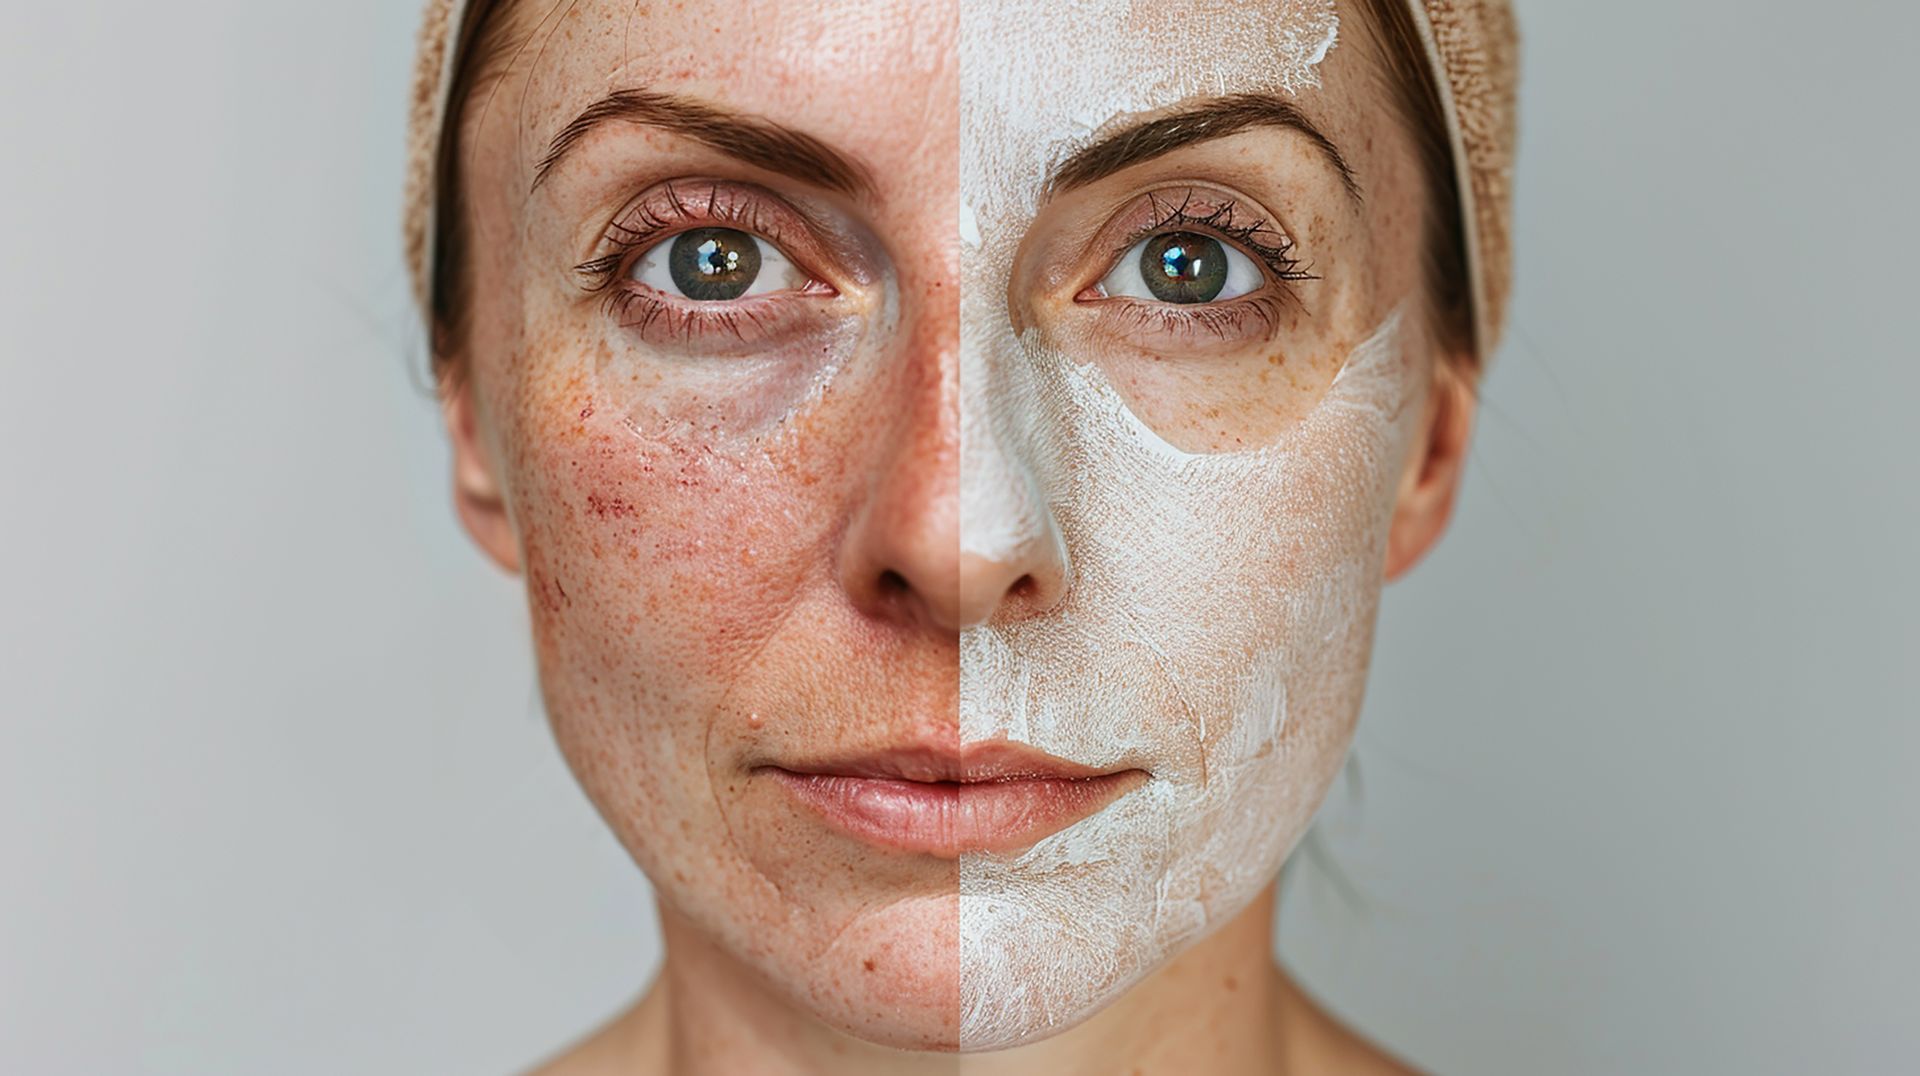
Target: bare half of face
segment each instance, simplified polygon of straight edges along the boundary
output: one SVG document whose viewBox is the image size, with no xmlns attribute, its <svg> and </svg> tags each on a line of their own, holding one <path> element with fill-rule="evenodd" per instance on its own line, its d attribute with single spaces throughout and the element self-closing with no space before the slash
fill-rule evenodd
<svg viewBox="0 0 1920 1076">
<path fill-rule="evenodd" d="M 884 792 L 927 774 L 883 771 L 903 758 L 950 756 L 956 743 L 957 637 L 926 605 L 951 574 L 952 452 L 951 340 L 957 339 L 956 253 L 949 214 L 926 214 L 929 198 L 951 207 L 958 170 L 953 8 L 936 5 L 641 5 L 607 2 L 511 5 L 510 68 L 466 109 L 474 281 L 468 369 L 525 570 L 544 701 L 560 747 L 590 797 L 698 947 L 746 974 L 780 1004 L 847 1033 L 898 1047 L 953 1049 L 957 1006 L 957 865 L 934 841 L 870 840 L 892 818 L 926 830 L 924 803 Z"/>
<path fill-rule="evenodd" d="M 651 878 L 675 928 L 667 960 L 721 960 L 787 1009 L 873 1043 L 927 1051 L 1016 1047 L 1082 1022 L 1254 900 L 1303 832 L 1346 750 L 1363 691 L 1389 518 L 1425 389 L 1427 343 L 1405 242 L 1404 161 L 1371 134 L 1383 110 L 1333 1 L 1094 0 L 1045 11 L 1007 3 L 651 6 L 586 1 L 521 9 L 506 73 L 464 113 L 473 288 L 465 363 L 482 431 L 474 450 L 497 475 L 527 587 L 544 700 L 561 750 L 603 817 Z"/>
</svg>

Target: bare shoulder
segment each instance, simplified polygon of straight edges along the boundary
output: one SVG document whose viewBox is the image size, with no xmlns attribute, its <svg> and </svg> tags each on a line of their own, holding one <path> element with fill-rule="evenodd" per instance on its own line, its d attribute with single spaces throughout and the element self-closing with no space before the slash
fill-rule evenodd
<svg viewBox="0 0 1920 1076">
<path fill-rule="evenodd" d="M 1279 1024 L 1285 1037 L 1289 1072 L 1305 1074 L 1338 1073 L 1344 1076 L 1423 1076 L 1420 1070 L 1413 1068 L 1356 1032 L 1331 1014 L 1287 975 L 1282 974 L 1283 990 L 1279 1004 Z"/>
</svg>

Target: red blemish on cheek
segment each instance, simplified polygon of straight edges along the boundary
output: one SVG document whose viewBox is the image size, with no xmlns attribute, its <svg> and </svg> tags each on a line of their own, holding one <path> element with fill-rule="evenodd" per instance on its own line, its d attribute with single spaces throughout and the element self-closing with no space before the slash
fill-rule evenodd
<svg viewBox="0 0 1920 1076">
<path fill-rule="evenodd" d="M 598 492 L 588 492 L 586 499 L 587 512 L 596 519 L 625 518 L 632 516 L 635 510 L 632 502 L 624 498 Z"/>
</svg>

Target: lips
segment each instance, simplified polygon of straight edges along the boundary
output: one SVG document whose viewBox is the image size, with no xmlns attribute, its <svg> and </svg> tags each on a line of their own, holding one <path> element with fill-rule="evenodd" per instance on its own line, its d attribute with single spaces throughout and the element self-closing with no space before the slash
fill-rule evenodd
<svg viewBox="0 0 1920 1076">
<path fill-rule="evenodd" d="M 951 859 L 965 852 L 1017 852 L 1092 815 L 1147 779 L 1145 771 L 1128 768 L 1102 770 L 1074 764 L 1022 745 L 998 742 L 972 745 L 953 751 L 906 749 L 813 763 L 794 763 L 759 768 L 834 829 L 878 847 Z"/>
</svg>

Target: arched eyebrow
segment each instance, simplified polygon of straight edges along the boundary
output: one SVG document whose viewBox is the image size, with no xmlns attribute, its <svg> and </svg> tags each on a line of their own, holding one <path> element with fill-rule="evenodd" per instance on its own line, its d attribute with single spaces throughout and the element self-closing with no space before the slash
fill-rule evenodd
<svg viewBox="0 0 1920 1076">
<path fill-rule="evenodd" d="M 1073 153 L 1055 169 L 1046 186 L 1050 195 L 1081 187 L 1189 145 L 1225 137 L 1251 127 L 1280 127 L 1298 132 L 1317 148 L 1336 172 L 1345 190 L 1357 203 L 1362 195 L 1355 175 L 1333 142 L 1288 100 L 1271 94 L 1249 93 L 1220 97 L 1116 132 Z"/>
<path fill-rule="evenodd" d="M 871 193 L 871 177 L 859 163 L 811 135 L 759 117 L 733 112 L 693 98 L 633 89 L 611 92 L 586 108 L 555 135 L 534 173 L 532 188 L 536 190 L 579 142 L 597 127 L 614 122 L 637 123 L 683 135 L 758 168 L 855 197 Z"/>
</svg>

